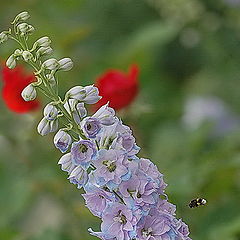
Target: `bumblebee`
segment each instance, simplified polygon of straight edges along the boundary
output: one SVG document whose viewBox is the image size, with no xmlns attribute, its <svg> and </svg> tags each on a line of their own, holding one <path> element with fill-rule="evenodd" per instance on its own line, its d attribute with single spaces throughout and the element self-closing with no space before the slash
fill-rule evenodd
<svg viewBox="0 0 240 240">
<path fill-rule="evenodd" d="M 207 202 L 205 199 L 201 198 L 197 198 L 192 200 L 191 200 L 188 206 L 191 208 L 195 208 L 201 206 L 201 205 L 205 205 Z"/>
</svg>

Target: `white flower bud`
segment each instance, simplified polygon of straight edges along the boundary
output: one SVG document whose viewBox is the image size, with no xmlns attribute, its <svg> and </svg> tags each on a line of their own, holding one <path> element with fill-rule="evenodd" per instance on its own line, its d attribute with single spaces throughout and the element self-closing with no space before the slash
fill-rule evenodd
<svg viewBox="0 0 240 240">
<path fill-rule="evenodd" d="M 64 58 L 58 61 L 60 65 L 59 69 L 57 70 L 67 71 L 71 70 L 73 66 L 73 63 L 71 59 L 69 58 Z"/>
<path fill-rule="evenodd" d="M 22 23 L 18 25 L 17 28 L 20 32 L 21 37 L 22 36 L 27 33 L 29 29 L 29 25 L 26 23 Z"/>
<path fill-rule="evenodd" d="M 35 30 L 35 29 L 32 25 L 28 25 L 28 29 L 27 33 L 31 35 Z"/>
<path fill-rule="evenodd" d="M 82 119 L 87 115 L 87 111 L 85 107 L 84 108 L 84 103 L 79 103 L 75 106 L 75 110 L 72 113 L 74 119 L 77 124 L 80 124 Z"/>
<path fill-rule="evenodd" d="M 69 99 L 66 103 L 65 101 L 64 107 L 68 112 L 70 114 L 74 111 L 75 107 L 78 102 L 76 99 Z M 70 105 L 70 109 L 69 107 Z"/>
<path fill-rule="evenodd" d="M 8 34 L 4 32 L 1 32 L 0 35 L 0 43 L 2 43 L 8 40 Z"/>
<path fill-rule="evenodd" d="M 6 64 L 6 66 L 11 69 L 15 68 L 17 63 L 14 55 L 12 55 L 7 59 Z"/>
<path fill-rule="evenodd" d="M 31 101 L 35 99 L 37 95 L 36 90 L 33 86 L 34 85 L 30 84 L 26 87 L 25 87 L 21 94 L 22 98 L 26 101 Z"/>
<path fill-rule="evenodd" d="M 85 107 L 84 108 L 84 103 L 78 103 L 76 106 L 76 110 L 81 118 L 85 117 L 87 115 L 87 111 Z"/>
<path fill-rule="evenodd" d="M 51 47 L 40 47 L 36 53 L 38 59 L 40 56 L 46 55 L 48 55 L 52 54 L 53 50 Z"/>
<path fill-rule="evenodd" d="M 81 100 L 85 103 L 88 104 L 94 104 L 100 100 L 103 97 L 99 96 L 99 92 L 97 87 L 95 87 L 92 85 L 90 86 L 88 86 L 84 87 L 84 88 L 86 92 L 86 97 L 83 99 L 78 99 Z"/>
<path fill-rule="evenodd" d="M 51 128 L 50 123 L 46 118 L 43 118 L 38 125 L 37 130 L 39 134 L 43 136 L 46 135 L 51 132 Z"/>
<path fill-rule="evenodd" d="M 59 64 L 57 60 L 53 58 L 46 60 L 42 65 L 42 66 L 44 69 L 53 70 L 57 70 L 59 66 Z"/>
<path fill-rule="evenodd" d="M 56 85 L 56 81 L 53 75 L 49 74 L 46 74 L 46 77 L 51 86 L 52 86 Z"/>
<path fill-rule="evenodd" d="M 54 143 L 56 147 L 57 148 L 63 153 L 67 151 L 72 142 L 72 139 L 70 135 L 64 131 L 60 129 L 57 133 L 54 138 Z"/>
<path fill-rule="evenodd" d="M 48 120 L 44 117 L 40 122 L 38 125 L 37 130 L 39 134 L 43 136 L 46 135 L 51 132 L 55 132 L 58 128 L 58 121 L 57 119 L 53 121 L 50 121 Z"/>
<path fill-rule="evenodd" d="M 49 104 L 48 103 L 44 109 L 44 116 L 47 120 L 52 121 L 56 119 L 58 114 L 58 111 L 56 107 L 50 103 Z"/>
<path fill-rule="evenodd" d="M 33 57 L 32 53 L 31 53 L 28 51 L 23 51 L 22 55 L 23 59 L 27 62 L 33 59 Z"/>
<path fill-rule="evenodd" d="M 60 166 L 61 164 L 61 169 L 64 171 L 68 172 L 70 174 L 75 167 L 75 165 L 72 160 L 71 157 L 71 153 L 66 153 L 68 154 L 63 155 L 60 159 L 58 163 Z"/>
<path fill-rule="evenodd" d="M 72 112 L 72 115 L 74 119 L 77 124 L 81 124 L 80 123 L 82 119 L 83 118 L 87 115 L 87 111 L 85 107 L 84 108 L 84 103 L 79 103 L 78 100 L 74 99 L 69 99 L 64 105 L 65 109 L 71 114 Z M 70 109 L 69 107 L 70 105 Z M 71 111 L 70 110 L 71 108 Z"/>
<path fill-rule="evenodd" d="M 58 119 L 54 119 L 56 120 L 50 121 L 50 125 L 51 129 L 50 132 L 54 132 L 58 130 Z"/>
<path fill-rule="evenodd" d="M 72 88 L 66 93 L 66 97 L 68 98 L 72 98 L 77 100 L 81 100 L 85 98 L 86 96 L 86 91 L 84 87 L 80 86 L 76 86 Z"/>
<path fill-rule="evenodd" d="M 30 18 L 30 16 L 28 12 L 24 11 L 24 12 L 19 13 L 15 18 L 13 22 L 14 23 L 21 21 L 25 21 Z"/>
<path fill-rule="evenodd" d="M 23 50 L 20 49 L 16 49 L 14 52 L 14 56 L 17 57 L 22 56 Z"/>
<path fill-rule="evenodd" d="M 34 43 L 33 48 L 34 49 L 36 49 L 38 47 L 49 47 L 51 43 L 51 39 L 50 41 L 49 37 L 45 36 L 46 37 L 43 37 L 39 39 Z"/>
<path fill-rule="evenodd" d="M 108 126 L 114 124 L 116 121 L 115 112 L 113 108 L 109 107 L 108 108 L 108 103 L 107 103 L 97 110 L 97 111 L 92 117 L 98 118 L 100 120 L 101 124 Z"/>
</svg>

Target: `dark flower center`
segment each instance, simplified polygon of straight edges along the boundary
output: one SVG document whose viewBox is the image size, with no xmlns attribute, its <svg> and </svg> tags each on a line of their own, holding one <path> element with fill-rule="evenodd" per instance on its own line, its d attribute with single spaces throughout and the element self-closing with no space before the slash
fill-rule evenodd
<svg viewBox="0 0 240 240">
<path fill-rule="evenodd" d="M 138 192 L 137 194 L 137 198 L 141 198 L 142 195 Z"/>
<path fill-rule="evenodd" d="M 152 228 L 148 228 L 148 229 L 143 228 L 141 231 L 142 232 L 142 236 L 145 237 L 152 236 L 153 235 L 152 232 Z"/>
<path fill-rule="evenodd" d="M 114 220 L 119 222 L 124 225 L 127 223 L 127 220 L 125 215 L 123 215 L 121 209 L 120 211 L 119 209 L 118 214 L 114 219 Z"/>
<path fill-rule="evenodd" d="M 105 165 L 109 171 L 110 172 L 112 172 L 116 170 L 116 164 L 113 162 L 109 162 L 108 160 L 104 160 L 102 163 L 104 164 L 102 165 Z"/>
<path fill-rule="evenodd" d="M 82 144 L 80 144 L 79 149 L 79 151 L 83 153 L 87 152 L 88 148 L 86 145 Z"/>
<path fill-rule="evenodd" d="M 92 126 L 90 125 L 92 124 L 87 124 L 87 129 L 89 132 Z"/>
</svg>

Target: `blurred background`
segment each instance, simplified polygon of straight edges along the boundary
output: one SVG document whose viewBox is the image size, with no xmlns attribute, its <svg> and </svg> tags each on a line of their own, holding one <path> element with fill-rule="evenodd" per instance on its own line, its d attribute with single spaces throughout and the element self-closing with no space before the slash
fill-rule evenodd
<svg viewBox="0 0 240 240">
<path fill-rule="evenodd" d="M 37 29 L 31 40 L 47 35 L 52 39 L 56 58 L 68 56 L 74 60 L 75 65 L 72 71 L 61 74 L 60 87 L 61 95 L 72 86 L 92 84 L 111 68 L 126 74 L 133 64 L 137 64 L 139 71 L 137 84 L 138 95 L 119 109 L 118 114 L 126 124 L 131 126 L 137 139 L 138 145 L 142 147 L 140 156 L 150 158 L 159 168 L 168 184 L 167 193 L 171 202 L 177 205 L 177 216 L 182 218 L 189 225 L 192 240 L 240 240 L 240 87 L 240 0 L 50 0 L 1 1 L 0 18 L 0 31 L 8 29 L 10 22 L 16 14 L 24 10 L 29 11 L 32 17 L 29 22 Z M 66 179 L 67 175 L 61 171 L 57 163 L 61 155 L 54 147 L 52 141 L 52 136 L 42 137 L 36 133 L 36 127 L 42 116 L 42 109 L 38 108 L 25 114 L 17 114 L 6 104 L 6 97 L 0 99 L 0 239 L 9 240 L 84 240 L 97 239 L 88 234 L 87 228 L 99 229 L 100 220 L 92 215 L 85 207 L 79 190 Z M 0 45 L 1 62 L 5 60 L 16 47 L 15 42 Z M 188 202 L 195 197 L 205 197 L 209 203 L 205 206 L 194 209 L 188 209 Z M 46 104 L 46 100 L 41 95 L 37 101 L 43 106 Z M 4 90 L 4 81 L 0 81 L 1 90 Z"/>
</svg>

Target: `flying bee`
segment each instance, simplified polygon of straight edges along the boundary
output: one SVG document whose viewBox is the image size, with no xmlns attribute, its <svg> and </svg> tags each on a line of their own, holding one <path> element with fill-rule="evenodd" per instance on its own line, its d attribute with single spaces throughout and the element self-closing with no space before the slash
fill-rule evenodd
<svg viewBox="0 0 240 240">
<path fill-rule="evenodd" d="M 205 199 L 201 198 L 197 198 L 192 200 L 191 200 L 188 206 L 191 208 L 195 208 L 201 206 L 201 205 L 205 205 L 207 202 Z"/>
</svg>

